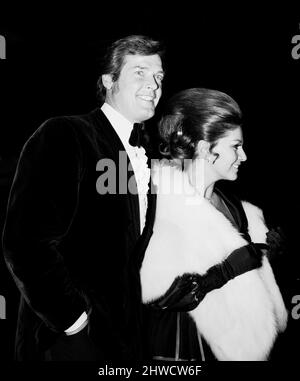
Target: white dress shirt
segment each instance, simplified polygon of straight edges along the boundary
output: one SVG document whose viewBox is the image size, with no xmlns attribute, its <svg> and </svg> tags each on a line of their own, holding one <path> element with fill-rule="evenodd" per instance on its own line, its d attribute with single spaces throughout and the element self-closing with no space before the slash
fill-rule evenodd
<svg viewBox="0 0 300 381">
<path fill-rule="evenodd" d="M 147 157 L 144 148 L 133 147 L 129 143 L 129 138 L 133 128 L 133 123 L 129 122 L 127 119 L 108 104 L 104 103 L 101 109 L 111 124 L 118 135 L 123 145 L 130 160 L 136 180 L 139 200 L 140 216 L 140 228 L 142 233 L 145 223 L 147 207 L 147 195 L 150 176 L 150 170 L 147 164 Z"/>
</svg>

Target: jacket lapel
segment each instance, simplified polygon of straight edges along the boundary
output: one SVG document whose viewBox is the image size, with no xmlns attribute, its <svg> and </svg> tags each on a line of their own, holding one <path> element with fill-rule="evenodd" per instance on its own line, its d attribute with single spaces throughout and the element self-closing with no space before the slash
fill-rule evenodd
<svg viewBox="0 0 300 381">
<path fill-rule="evenodd" d="M 117 193 L 126 197 L 128 210 L 128 216 L 131 223 L 128 227 L 132 227 L 135 238 L 140 236 L 140 220 L 139 201 L 137 191 L 135 194 L 129 191 L 128 186 L 129 179 L 132 187 L 132 181 L 134 184 L 135 189 L 137 186 L 134 172 L 127 169 L 132 167 L 130 160 L 124 146 L 118 135 L 104 113 L 99 109 L 95 109 L 92 113 L 97 128 L 101 131 L 101 135 L 109 145 L 111 155 L 116 165 L 117 181 Z M 120 188 L 119 179 L 123 177 L 123 181 L 126 181 L 126 194 L 118 193 Z M 126 158 L 126 163 L 120 163 L 120 151 L 124 151 L 126 156 L 121 156 Z"/>
</svg>

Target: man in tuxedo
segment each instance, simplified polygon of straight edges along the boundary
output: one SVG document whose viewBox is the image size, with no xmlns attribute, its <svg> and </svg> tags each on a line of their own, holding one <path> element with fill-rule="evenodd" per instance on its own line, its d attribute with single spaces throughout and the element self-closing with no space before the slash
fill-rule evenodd
<svg viewBox="0 0 300 381">
<path fill-rule="evenodd" d="M 150 173 L 144 148 L 133 142 L 132 130 L 134 124 L 144 122 L 153 116 L 160 97 L 163 77 L 163 51 L 160 43 L 144 36 L 129 36 L 113 43 L 108 49 L 103 61 L 102 73 L 98 82 L 98 92 L 102 106 L 86 115 L 51 118 L 41 125 L 25 144 L 22 151 L 11 190 L 3 236 L 3 245 L 6 262 L 21 293 L 16 340 L 16 360 L 136 360 L 142 357 L 141 334 L 141 297 L 139 271 L 142 259 L 139 254 L 151 234 L 154 211 L 153 198 L 147 193 Z"/>
</svg>

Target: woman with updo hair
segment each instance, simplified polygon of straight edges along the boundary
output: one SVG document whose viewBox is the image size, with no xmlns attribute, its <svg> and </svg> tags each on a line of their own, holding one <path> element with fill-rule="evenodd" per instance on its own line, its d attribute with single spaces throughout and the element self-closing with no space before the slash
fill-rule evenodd
<svg viewBox="0 0 300 381">
<path fill-rule="evenodd" d="M 199 88 L 182 90 L 169 100 L 159 123 L 160 149 L 163 159 L 152 162 L 152 178 L 157 194 L 157 204 L 154 228 L 141 269 L 142 294 L 145 305 L 145 317 L 148 355 L 151 359 L 169 361 L 196 360 L 200 361 L 215 360 L 268 360 L 278 333 L 286 328 L 287 314 L 281 294 L 274 277 L 268 258 L 271 251 L 275 249 L 274 242 L 279 233 L 266 227 L 262 211 L 257 207 L 221 189 L 215 184 L 220 180 L 236 181 L 240 165 L 247 160 L 243 147 L 242 116 L 238 104 L 229 96 L 219 91 Z"/>
</svg>

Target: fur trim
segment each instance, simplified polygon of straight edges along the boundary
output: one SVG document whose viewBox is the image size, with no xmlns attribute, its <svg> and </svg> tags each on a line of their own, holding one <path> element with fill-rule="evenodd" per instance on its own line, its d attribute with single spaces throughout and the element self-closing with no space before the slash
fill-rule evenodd
<svg viewBox="0 0 300 381">
<path fill-rule="evenodd" d="M 263 266 L 259 271 L 262 278 L 268 290 L 273 302 L 274 312 L 277 322 L 277 326 L 279 331 L 284 331 L 286 327 L 288 315 L 279 289 L 277 284 L 271 267 L 269 261 L 265 256 Z M 256 206 L 249 203 L 250 202 L 243 201 L 242 204 L 246 214 L 248 222 L 248 230 L 251 238 L 253 242 L 262 243 L 266 243 L 266 234 L 268 230 L 266 226 L 262 210 Z"/>
<path fill-rule="evenodd" d="M 253 242 L 260 243 L 265 243 L 266 241 L 266 234 L 268 230 L 265 223 L 263 213 L 261 209 L 260 209 L 256 206 L 246 201 L 242 201 L 242 205 L 244 210 L 245 211 L 248 222 L 248 231 L 251 238 Z"/>
<path fill-rule="evenodd" d="M 141 271 L 142 292 L 143 302 L 149 302 L 156 299 L 165 293 L 176 277 L 187 272 L 196 272 L 203 274 L 212 266 L 222 261 L 234 250 L 247 244 L 240 234 L 225 217 L 204 199 L 197 203 L 191 204 L 187 202 L 186 196 L 178 195 L 159 195 L 157 201 L 157 213 L 154 228 L 154 232 L 147 249 Z M 235 278 L 222 287 L 207 294 L 198 307 L 189 313 L 195 321 L 200 332 L 210 345 L 213 352 L 219 360 L 263 360 L 267 359 L 278 331 L 285 328 L 287 319 L 287 313 L 270 265 L 265 257 L 261 269 L 253 270 Z M 249 224 L 249 233 L 254 242 L 265 242 L 267 229 L 264 223 L 262 210 L 247 202 L 243 203 Z"/>
</svg>

